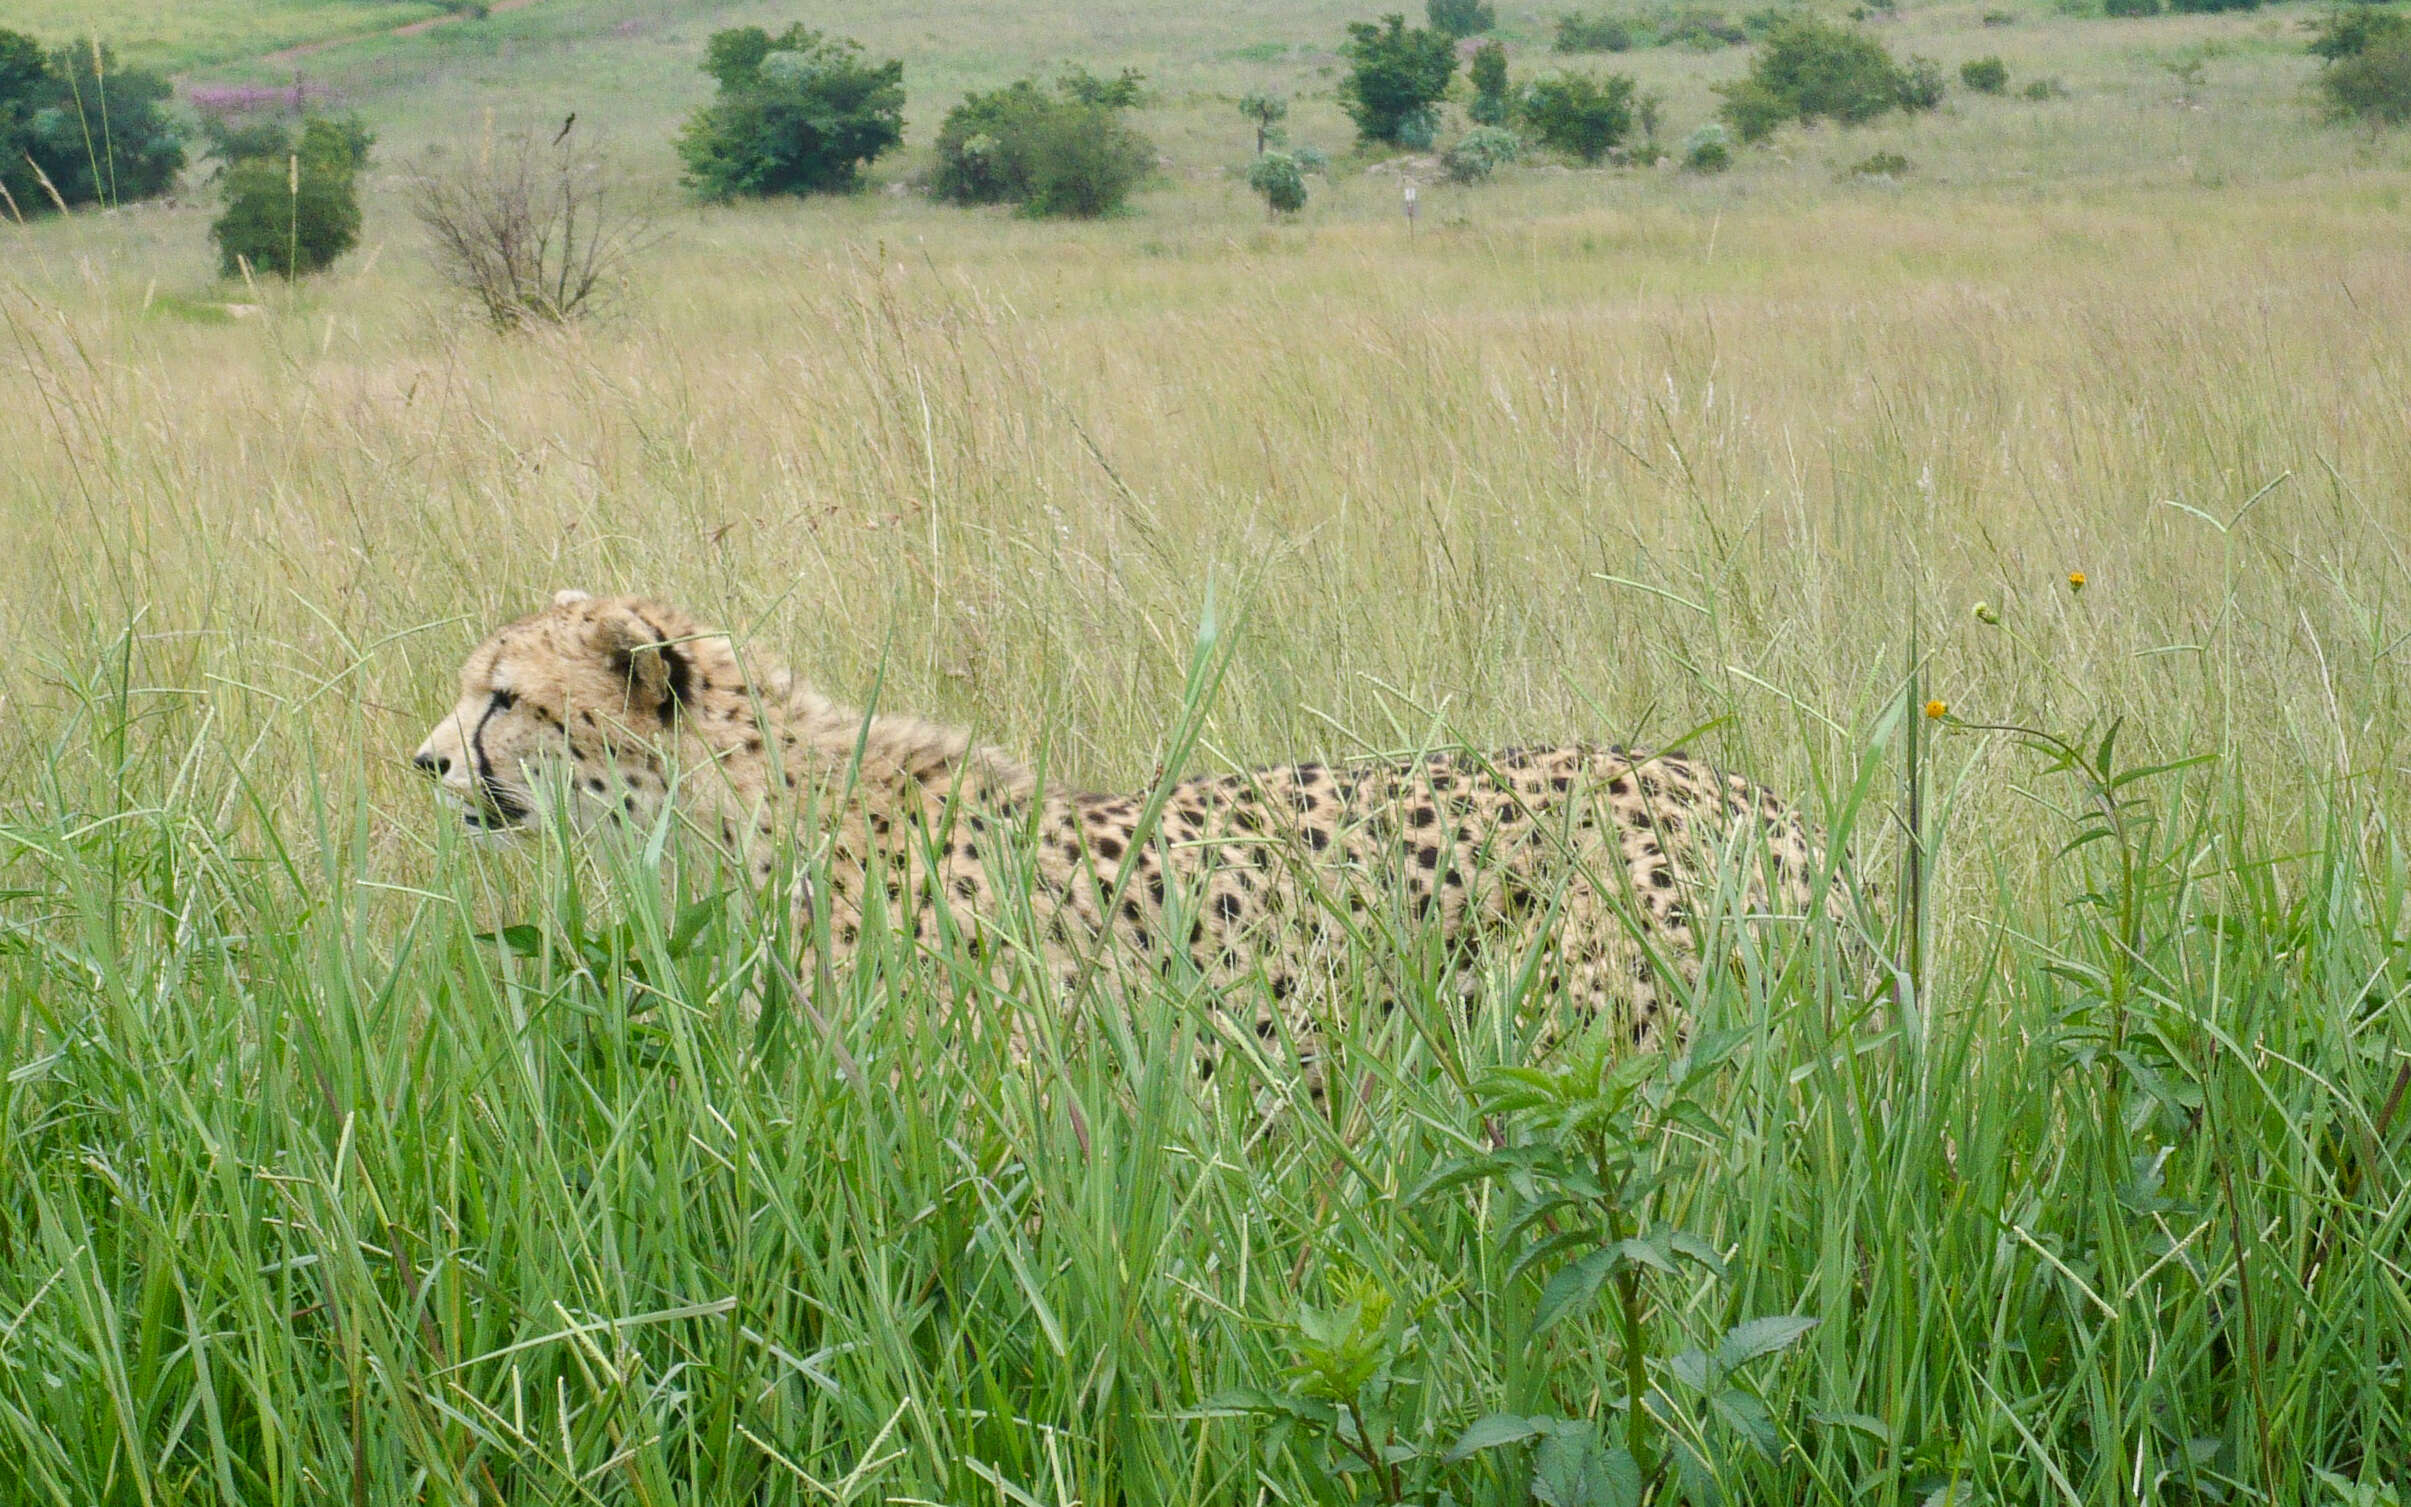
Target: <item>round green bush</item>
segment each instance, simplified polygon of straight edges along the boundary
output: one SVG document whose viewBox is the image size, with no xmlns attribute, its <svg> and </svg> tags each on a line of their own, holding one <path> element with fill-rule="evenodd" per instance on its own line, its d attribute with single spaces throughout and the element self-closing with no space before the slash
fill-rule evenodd
<svg viewBox="0 0 2411 1507">
<path fill-rule="evenodd" d="M 1261 155 L 1251 164 L 1246 176 L 1248 185 L 1263 196 L 1270 210 L 1277 214 L 1293 214 L 1303 208 L 1307 200 L 1307 190 L 1299 165 L 1290 154 L 1270 152 Z"/>
<path fill-rule="evenodd" d="M 211 228 L 224 276 L 265 272 L 292 278 L 320 270 L 357 244 L 362 220 L 356 189 L 356 177 L 374 139 L 356 119 L 321 119 L 308 121 L 299 140 L 284 152 L 242 158 L 231 163 L 220 183 L 226 208 Z"/>
</svg>

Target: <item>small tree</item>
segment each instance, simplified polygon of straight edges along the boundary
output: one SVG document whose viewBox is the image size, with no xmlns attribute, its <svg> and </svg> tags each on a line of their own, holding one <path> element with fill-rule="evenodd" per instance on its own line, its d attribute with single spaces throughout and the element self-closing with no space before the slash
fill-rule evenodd
<svg viewBox="0 0 2411 1507">
<path fill-rule="evenodd" d="M 700 67 L 719 82 L 715 98 L 690 116 L 677 141 L 687 183 L 707 199 L 724 200 L 741 195 L 847 191 L 856 186 L 861 168 L 898 144 L 902 136 L 902 63 L 893 59 L 875 66 L 863 61 L 859 45 L 795 25 L 775 38 L 758 26 L 715 32 Z"/>
<path fill-rule="evenodd" d="M 432 258 L 446 282 L 477 300 L 484 316 L 499 331 L 537 323 L 561 324 L 592 311 L 635 252 L 652 239 L 649 217 L 620 197 L 624 177 L 600 151 L 561 135 L 548 141 L 532 132 L 513 132 L 478 160 L 427 158 L 407 179 L 408 206 L 428 233 Z"/>
<path fill-rule="evenodd" d="M 1035 215 L 1096 216 L 1116 209 L 1154 166 L 1154 144 L 1122 122 L 1115 107 L 1082 101 L 1024 79 L 1001 89 L 968 95 L 943 119 L 936 144 L 938 162 L 931 185 L 936 196 L 959 203 L 1012 203 Z"/>
<path fill-rule="evenodd" d="M 2325 60 L 2317 83 L 2332 117 L 2388 125 L 2411 123 L 2411 15 L 2355 4 L 2329 17 L 2307 49 Z"/>
<path fill-rule="evenodd" d="M 1307 202 L 1307 191 L 1303 175 L 1295 159 L 1285 153 L 1269 152 L 1258 156 L 1250 166 L 1246 178 L 1249 186 L 1263 196 L 1271 213 L 1277 215 L 1295 214 Z"/>
<path fill-rule="evenodd" d="M 1493 41 L 1483 45 L 1474 54 L 1469 67 L 1469 78 L 1476 96 L 1466 113 L 1477 125 L 1495 127 L 1504 126 L 1512 112 L 1504 44 Z"/>
<path fill-rule="evenodd" d="M 1846 125 L 1862 123 L 1905 105 L 1910 97 L 1939 87 L 1939 81 L 1904 71 L 1880 42 L 1853 29 L 1801 16 L 1787 16 L 1771 25 L 1746 76 L 1717 90 L 1726 97 L 1719 113 L 1745 142 L 1761 140 L 1785 120 L 1813 121 L 1827 117 Z"/>
<path fill-rule="evenodd" d="M 1256 132 L 1256 152 L 1260 155 L 1266 151 L 1278 124 L 1288 115 L 1289 106 L 1285 96 L 1268 93 L 1248 93 L 1239 102 L 1239 112 L 1254 124 Z"/>
<path fill-rule="evenodd" d="M 1525 91 L 1520 114 L 1531 135 L 1542 145 L 1577 157 L 1586 163 L 1597 163 L 1630 132 L 1634 122 L 1635 82 L 1628 76 L 1610 75 L 1604 81 L 1581 75 L 1562 74 L 1532 83 Z"/>
<path fill-rule="evenodd" d="M 320 118 L 307 121 L 297 142 L 274 154 L 244 157 L 229 166 L 221 181 L 226 208 L 210 230 L 219 247 L 222 274 L 233 277 L 247 268 L 292 278 L 319 270 L 356 245 L 362 222 L 355 181 L 375 139 L 356 118 Z"/>
<path fill-rule="evenodd" d="M 88 41 L 45 52 L 31 37 L 0 29 L 0 185 L 21 216 L 88 203 L 119 204 L 155 196 L 171 188 L 186 162 L 182 131 L 167 109 L 173 92 L 165 79 L 149 71 L 123 67 L 108 44 Z"/>
<path fill-rule="evenodd" d="M 2006 92 L 2008 85 L 2008 71 L 2003 61 L 1996 55 L 1964 62 L 1960 69 L 1960 77 L 1966 87 L 1980 93 L 1998 95 Z"/>
<path fill-rule="evenodd" d="M 1492 0 L 1426 0 L 1427 18 L 1432 29 L 1455 40 L 1491 31 L 1497 22 Z"/>
<path fill-rule="evenodd" d="M 1452 40 L 1443 32 L 1407 28 L 1401 14 L 1386 15 L 1381 24 L 1351 23 L 1348 28 L 1350 39 L 1341 49 L 1352 69 L 1339 90 L 1342 105 L 1366 141 L 1394 145 L 1428 145 L 1435 120 L 1434 106 L 1444 97 L 1457 62 Z"/>
</svg>

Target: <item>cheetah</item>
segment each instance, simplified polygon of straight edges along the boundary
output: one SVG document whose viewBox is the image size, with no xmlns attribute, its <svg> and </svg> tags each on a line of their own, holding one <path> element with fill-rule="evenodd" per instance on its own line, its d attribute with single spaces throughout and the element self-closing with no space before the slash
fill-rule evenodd
<svg viewBox="0 0 2411 1507">
<path fill-rule="evenodd" d="M 1103 969 L 1187 967 L 1230 998 L 1250 998 L 1256 1035 L 1312 1036 L 1301 1002 L 1320 965 L 1381 928 L 1412 927 L 1461 958 L 1492 954 L 1541 964 L 1574 1024 L 1603 1019 L 1644 1050 L 1681 1033 L 1681 998 L 1699 970 L 1703 939 L 1692 908 L 1714 899 L 1720 914 L 1759 919 L 1810 914 L 1824 888 L 1822 841 L 1796 811 L 1749 781 L 1681 755 L 1578 744 L 1287 766 L 1179 779 L 1146 794 L 1056 793 L 1017 760 L 953 727 L 838 705 L 788 671 L 752 662 L 725 635 L 664 602 L 562 591 L 547 608 L 495 631 L 464 663 L 456 702 L 413 757 L 477 829 L 510 829 L 543 817 L 645 824 L 669 814 L 695 824 L 763 887 L 798 851 L 823 854 L 825 892 L 803 900 L 833 962 L 855 949 L 874 909 L 919 942 L 951 933 L 1040 964 L 1068 990 Z"/>
</svg>

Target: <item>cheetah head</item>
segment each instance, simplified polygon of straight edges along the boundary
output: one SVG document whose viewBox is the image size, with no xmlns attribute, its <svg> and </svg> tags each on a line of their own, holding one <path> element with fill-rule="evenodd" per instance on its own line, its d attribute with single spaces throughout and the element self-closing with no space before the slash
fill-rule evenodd
<svg viewBox="0 0 2411 1507">
<path fill-rule="evenodd" d="M 477 830 L 498 831 L 522 827 L 547 807 L 553 791 L 569 794 L 573 821 L 605 814 L 648 821 L 668 797 L 667 737 L 706 679 L 732 657 L 725 640 L 707 635 L 677 609 L 633 597 L 594 598 L 582 591 L 562 591 L 546 609 L 503 627 L 478 646 L 460 671 L 458 700 L 417 749 L 412 763 L 460 802 L 465 822 Z"/>
</svg>

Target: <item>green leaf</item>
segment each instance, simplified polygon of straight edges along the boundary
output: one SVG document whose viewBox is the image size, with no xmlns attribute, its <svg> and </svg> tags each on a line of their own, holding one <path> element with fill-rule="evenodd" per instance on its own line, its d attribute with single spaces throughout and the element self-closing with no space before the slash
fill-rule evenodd
<svg viewBox="0 0 2411 1507">
<path fill-rule="evenodd" d="M 1808 1414 L 1811 1421 L 1823 1426 L 1852 1429 L 1885 1444 L 1893 1442 L 1894 1435 L 1890 1427 L 1881 1419 L 1869 1414 L 1815 1409 Z"/>
<path fill-rule="evenodd" d="M 1779 1315 L 1748 1320 L 1730 1329 L 1718 1347 L 1717 1358 L 1720 1365 L 1729 1371 L 1759 1357 L 1788 1348 L 1820 1322 L 1817 1318 L 1797 1315 Z"/>
<path fill-rule="evenodd" d="M 1618 1262 L 1617 1247 L 1608 1247 L 1567 1265 L 1554 1274 L 1546 1286 L 1537 1306 L 1532 1325 L 1532 1335 L 1537 1337 L 1577 1310 L 1588 1306 L 1595 1298 L 1602 1284 Z"/>
<path fill-rule="evenodd" d="M 1751 1442 L 1761 1455 L 1769 1461 L 1779 1458 L 1782 1446 L 1781 1436 L 1765 1404 L 1755 1396 L 1738 1388 L 1725 1388 L 1710 1398 L 1711 1409 Z"/>
<path fill-rule="evenodd" d="M 1702 1237 L 1690 1231 L 1676 1230 L 1665 1233 L 1665 1242 L 1673 1251 L 1697 1262 L 1718 1278 L 1723 1279 L 1728 1273 L 1720 1254 L 1714 1246 Z"/>
<path fill-rule="evenodd" d="M 1596 1432 L 1588 1427 L 1565 1427 L 1552 1432 L 1535 1452 L 1535 1469 L 1531 1484 L 1532 1496 L 1545 1507 L 1640 1507 L 1642 1486 L 1638 1465 L 1625 1449 L 1606 1450 Z"/>
<path fill-rule="evenodd" d="M 521 924 L 501 928 L 497 931 L 476 933 L 475 940 L 496 942 L 518 956 L 535 956 L 541 953 L 544 943 L 542 931 L 533 925 Z"/>
<path fill-rule="evenodd" d="M 1481 1418 L 1468 1427 L 1443 1458 L 1449 1462 L 1457 1462 L 1481 1451 L 1518 1443 L 1549 1432 L 1555 1420 L 1496 1413 Z"/>
<path fill-rule="evenodd" d="M 1627 1238 L 1610 1249 L 1622 1260 L 1651 1267 L 1670 1274 L 1677 1270 L 1672 1252 L 1659 1236 Z"/>
<path fill-rule="evenodd" d="M 1674 1378 L 1692 1391 L 1706 1393 L 1714 1382 L 1717 1367 L 1704 1351 L 1694 1348 L 1684 1350 L 1667 1361 L 1667 1370 Z"/>
<path fill-rule="evenodd" d="M 729 892 L 721 891 L 689 905 L 680 913 L 668 943 L 668 955 L 673 960 L 683 959 L 702 932 L 723 908 Z"/>
</svg>

